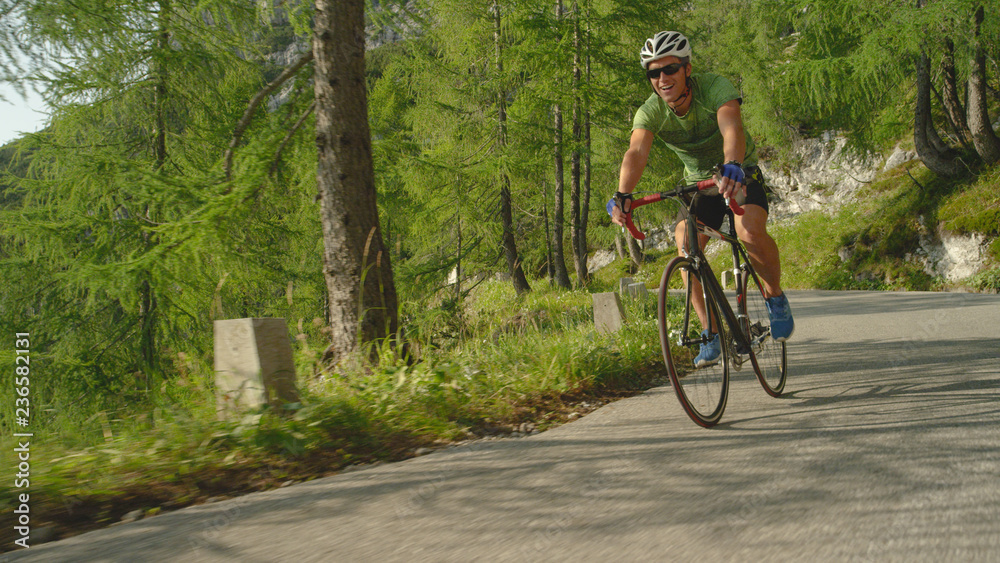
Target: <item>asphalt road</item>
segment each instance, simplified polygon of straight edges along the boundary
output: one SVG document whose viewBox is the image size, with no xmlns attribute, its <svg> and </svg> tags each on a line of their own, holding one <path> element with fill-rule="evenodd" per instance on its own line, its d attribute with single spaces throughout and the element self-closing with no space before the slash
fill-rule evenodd
<svg viewBox="0 0 1000 563">
<path fill-rule="evenodd" d="M 1000 296 L 920 293 L 789 292 L 798 327 L 789 347 L 790 378 L 784 398 L 769 398 L 745 368 L 734 381 L 724 421 L 714 429 L 701 429 L 685 417 L 669 385 L 607 406 L 575 422 L 534 436 L 464 445 L 411 460 L 174 512 L 6 555 L 10 561 L 176 561 L 180 562 L 369 561 L 754 561 L 762 560 L 999 561 L 1000 549 Z"/>
</svg>

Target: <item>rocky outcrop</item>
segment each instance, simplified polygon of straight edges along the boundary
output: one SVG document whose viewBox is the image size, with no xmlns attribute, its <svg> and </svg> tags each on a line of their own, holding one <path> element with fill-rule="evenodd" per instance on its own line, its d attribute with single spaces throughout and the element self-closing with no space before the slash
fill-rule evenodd
<svg viewBox="0 0 1000 563">
<path fill-rule="evenodd" d="M 918 158 L 916 151 L 904 150 L 898 144 L 886 159 L 874 154 L 860 155 L 844 151 L 846 139 L 826 133 L 821 139 L 805 139 L 795 142 L 795 155 L 804 164 L 792 173 L 786 174 L 769 168 L 765 162 L 761 167 L 777 197 L 772 206 L 772 219 L 779 222 L 793 219 L 795 215 L 806 211 L 821 210 L 832 214 L 864 193 L 865 185 L 871 182 L 879 172 L 885 172 Z M 981 235 L 955 235 L 925 224 L 924 218 L 920 216 L 921 232 L 919 245 L 907 258 L 921 264 L 928 274 L 953 282 L 968 278 L 984 267 L 986 261 L 985 238 Z M 850 255 L 850 249 L 842 249 L 840 253 L 841 260 Z"/>
<path fill-rule="evenodd" d="M 976 233 L 968 235 L 956 235 L 939 229 L 933 230 L 928 226 L 924 217 L 920 216 L 918 220 L 922 230 L 919 247 L 907 259 L 922 263 L 927 274 L 945 279 L 948 282 L 956 282 L 967 278 L 975 274 L 984 267 L 987 255 L 985 251 L 986 240 L 983 235 Z"/>
<path fill-rule="evenodd" d="M 775 191 L 770 214 L 773 221 L 780 221 L 807 211 L 823 210 L 831 214 L 845 204 L 853 201 L 857 193 L 874 180 L 882 160 L 881 156 L 872 154 L 859 154 L 846 150 L 846 139 L 827 132 L 819 139 L 799 139 L 793 142 L 793 155 L 799 165 L 793 169 L 787 170 L 779 169 L 766 162 L 761 162 L 760 167 L 770 188 Z"/>
<path fill-rule="evenodd" d="M 595 251 L 592 255 L 588 257 L 588 273 L 592 274 L 615 261 L 618 257 L 616 252 L 604 249 Z"/>
<path fill-rule="evenodd" d="M 918 158 L 916 151 L 904 150 L 898 144 L 886 159 L 874 154 L 860 155 L 845 151 L 846 139 L 828 133 L 819 139 L 803 139 L 795 142 L 795 155 L 803 165 L 787 174 L 770 168 L 766 163 L 761 166 L 776 196 L 770 215 L 775 222 L 786 221 L 805 211 L 820 210 L 832 214 L 864 193 L 865 186 L 872 181 L 879 172 L 885 172 Z M 970 277 L 984 267 L 987 257 L 985 250 L 986 239 L 980 234 L 956 235 L 926 224 L 924 218 L 920 216 L 921 232 L 919 245 L 907 258 L 921 264 L 927 273 L 953 283 Z M 850 255 L 850 249 L 842 249 L 840 253 L 841 260 Z"/>
<path fill-rule="evenodd" d="M 903 150 L 898 144 L 887 159 L 882 169 L 883 173 L 897 167 L 905 163 L 919 158 L 915 151 Z"/>
</svg>

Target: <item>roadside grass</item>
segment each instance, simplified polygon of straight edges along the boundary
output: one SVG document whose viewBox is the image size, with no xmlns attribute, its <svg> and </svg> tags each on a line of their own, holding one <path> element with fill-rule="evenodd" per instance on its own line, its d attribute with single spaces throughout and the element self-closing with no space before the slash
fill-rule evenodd
<svg viewBox="0 0 1000 563">
<path fill-rule="evenodd" d="M 1000 165 L 979 176 L 974 183 L 943 201 L 939 210 L 939 218 L 944 228 L 957 234 L 979 233 L 988 236 L 1000 236 L 1000 174 Z M 1000 260 L 1000 243 L 995 241 L 991 248 L 991 257 L 996 260 Z"/>
<path fill-rule="evenodd" d="M 1000 292 L 1000 165 L 979 176 L 971 186 L 947 199 L 941 206 L 939 213 L 939 219 L 943 228 L 956 234 L 981 234 L 988 239 L 992 238 L 987 249 L 990 267 L 972 277 L 968 282 L 971 287 L 980 291 Z"/>
<path fill-rule="evenodd" d="M 558 425 L 611 400 L 645 390 L 664 375 L 659 356 L 655 301 L 625 299 L 627 326 L 613 335 L 597 334 L 593 328 L 591 291 L 611 290 L 611 279 L 595 279 L 589 289 L 566 291 L 550 288 L 545 280 L 533 282 L 533 292 L 517 297 L 509 283 L 486 280 L 461 303 L 442 301 L 438 307 L 462 312 L 443 324 L 440 316 L 426 315 L 418 319 L 432 325 L 411 330 L 421 337 L 419 361 L 384 343 L 377 351 L 378 360 L 315 378 L 311 370 L 300 370 L 301 403 L 245 414 L 233 420 L 217 420 L 208 364 L 189 372 L 183 399 L 140 413 L 104 413 L 74 422 L 67 414 L 49 428 L 36 430 L 31 447 L 31 498 L 33 530 L 51 525 L 59 537 L 113 524 L 134 511 L 145 516 L 223 497 L 310 479 L 362 465 L 405 459 L 423 452 L 465 440 L 531 433 Z M 0 490 L 0 515 L 12 512 L 17 491 L 8 484 Z M 296 344 L 297 365 L 309 365 L 305 350 L 319 348 L 320 342 Z M 7 530 L 0 543 L 11 550 L 14 537 Z M 11 449 L 17 445 L 3 437 L 0 447 Z"/>
</svg>

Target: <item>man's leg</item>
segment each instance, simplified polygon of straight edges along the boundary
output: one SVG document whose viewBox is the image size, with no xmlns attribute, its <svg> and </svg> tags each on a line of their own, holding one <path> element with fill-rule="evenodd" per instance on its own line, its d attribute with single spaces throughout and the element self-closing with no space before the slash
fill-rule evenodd
<svg viewBox="0 0 1000 563">
<path fill-rule="evenodd" d="M 692 283 L 691 301 L 697 315 L 703 327 L 708 327 L 707 318 L 707 313 L 703 291 L 700 282 L 695 279 L 689 280 L 686 272 L 681 271 L 685 284 Z M 683 250 L 686 246 L 687 225 L 685 221 L 680 221 L 675 228 L 675 240 L 678 246 L 678 254 L 682 256 L 685 254 Z M 706 235 L 699 234 L 698 238 L 699 248 L 703 249 L 710 238 Z M 715 329 L 712 333 L 718 333 L 718 328 L 713 325 Z"/>
<path fill-rule="evenodd" d="M 743 207 L 745 212 L 743 216 L 735 216 L 735 225 L 738 238 L 743 242 L 753 266 L 761 280 L 768 298 L 783 294 L 780 284 L 781 272 L 779 250 L 773 238 L 767 233 L 766 226 L 768 214 L 766 210 L 760 206 L 752 204 L 748 204 Z"/>
<path fill-rule="evenodd" d="M 762 206 L 747 203 L 744 207 L 744 215 L 735 217 L 737 235 L 744 244 L 752 264 L 763 284 L 771 326 L 771 335 L 777 342 L 783 342 L 789 338 L 794 330 L 794 322 L 789 304 L 780 286 L 781 269 L 779 252 L 776 244 L 766 230 L 767 212 Z"/>
<path fill-rule="evenodd" d="M 709 329 L 707 309 L 705 303 L 702 285 L 698 280 L 691 278 L 682 269 L 682 277 L 686 285 L 691 284 L 691 303 L 703 327 L 702 335 L 709 337 L 709 342 L 701 344 L 698 355 L 694 359 L 695 368 L 706 368 L 718 364 L 722 355 L 719 333 L 718 320 L 713 314 L 711 330 Z M 683 250 L 686 246 L 687 225 L 682 220 L 675 229 L 675 239 L 678 245 L 679 255 L 684 255 Z M 698 239 L 699 248 L 703 249 L 709 239 L 708 236 L 699 234 Z"/>
</svg>

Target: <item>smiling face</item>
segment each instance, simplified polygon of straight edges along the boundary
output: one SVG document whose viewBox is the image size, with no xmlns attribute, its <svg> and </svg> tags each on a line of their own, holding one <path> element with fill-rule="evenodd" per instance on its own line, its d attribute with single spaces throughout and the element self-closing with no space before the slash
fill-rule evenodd
<svg viewBox="0 0 1000 563">
<path fill-rule="evenodd" d="M 681 59 L 675 56 L 667 56 L 650 62 L 647 68 L 648 72 L 666 68 L 656 77 L 649 79 L 654 91 L 667 103 L 673 105 L 685 92 L 686 81 L 691 72 L 691 64 L 681 64 Z M 667 73 L 674 68 L 678 69 L 672 74 Z M 689 101 L 683 100 L 684 104 Z"/>
</svg>

